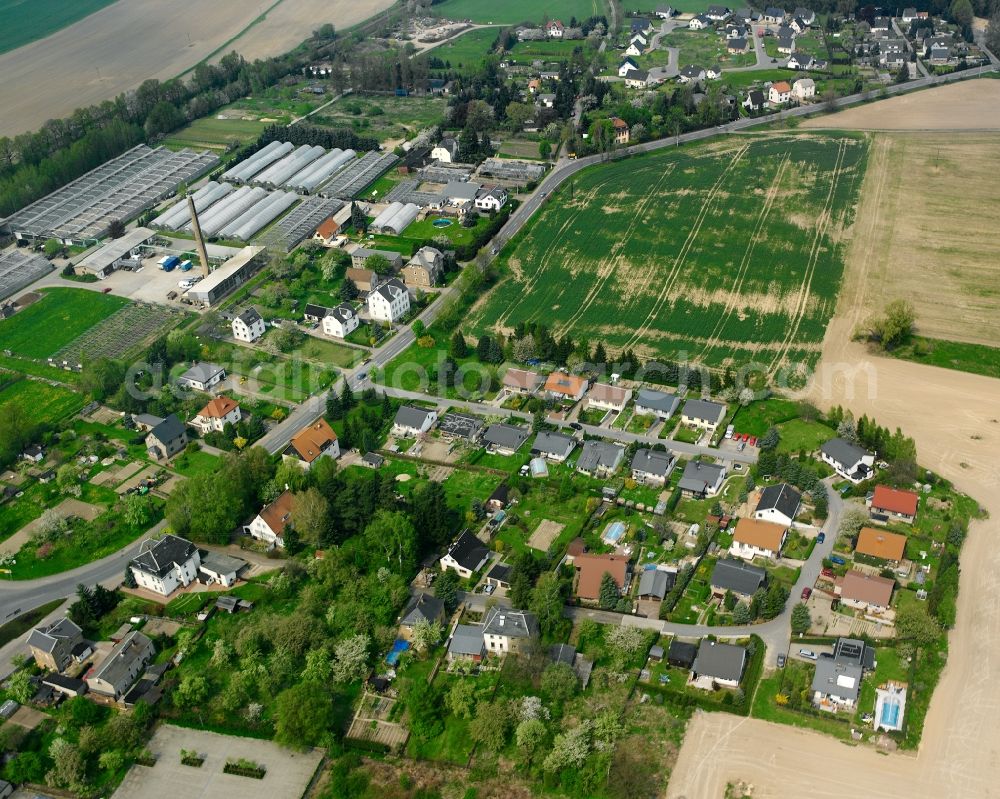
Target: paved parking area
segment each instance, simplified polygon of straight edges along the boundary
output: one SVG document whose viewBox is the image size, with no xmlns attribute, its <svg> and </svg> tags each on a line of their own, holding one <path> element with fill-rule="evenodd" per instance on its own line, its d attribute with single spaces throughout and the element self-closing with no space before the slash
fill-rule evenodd
<svg viewBox="0 0 1000 799">
<path fill-rule="evenodd" d="M 112 799 L 192 799 L 196 797 L 238 797 L 242 799 L 297 799 L 303 795 L 322 759 L 320 750 L 295 751 L 286 749 L 268 741 L 230 736 L 204 731 L 161 725 L 148 746 L 158 762 L 152 767 L 133 765 Z M 223 773 L 227 759 L 245 758 L 266 766 L 267 772 L 262 780 Z M 180 761 L 181 748 L 198 752 L 206 760 L 200 768 L 182 765 Z"/>
</svg>

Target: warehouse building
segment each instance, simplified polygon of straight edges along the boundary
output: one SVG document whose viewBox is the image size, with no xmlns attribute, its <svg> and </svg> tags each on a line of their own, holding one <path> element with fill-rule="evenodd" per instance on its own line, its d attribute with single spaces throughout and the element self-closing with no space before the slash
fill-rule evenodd
<svg viewBox="0 0 1000 799">
<path fill-rule="evenodd" d="M 142 251 L 141 247 L 155 237 L 155 232 L 146 227 L 139 227 L 129 231 L 119 239 L 113 239 L 103 246 L 89 254 L 74 267 L 77 275 L 92 274 L 102 280 L 117 269 L 127 265 L 135 266 L 141 265 Z"/>
<path fill-rule="evenodd" d="M 259 246 L 248 246 L 239 251 L 237 255 L 215 270 L 206 278 L 187 291 L 187 297 L 192 301 L 209 307 L 214 305 L 256 274 L 266 264 L 266 249 Z"/>
</svg>

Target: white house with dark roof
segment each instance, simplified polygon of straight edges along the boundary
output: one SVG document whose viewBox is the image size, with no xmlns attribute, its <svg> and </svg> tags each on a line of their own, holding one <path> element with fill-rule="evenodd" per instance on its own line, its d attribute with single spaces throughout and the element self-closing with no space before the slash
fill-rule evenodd
<svg viewBox="0 0 1000 799">
<path fill-rule="evenodd" d="M 419 592 L 411 599 L 404 610 L 400 622 L 400 635 L 406 640 L 410 640 L 415 627 L 422 622 L 433 623 L 443 623 L 445 619 L 445 609 L 443 601 L 430 594 Z"/>
<path fill-rule="evenodd" d="M 166 535 L 159 539 L 147 539 L 142 542 L 139 553 L 129 564 L 130 571 L 138 586 L 165 597 L 170 595 L 179 588 L 188 586 L 198 578 L 201 560 L 198 548 L 191 542 L 174 535 Z"/>
<path fill-rule="evenodd" d="M 398 410 L 394 420 L 392 431 L 394 435 L 404 437 L 416 437 L 427 433 L 435 423 L 438 417 L 436 410 L 408 405 L 403 405 Z"/>
<path fill-rule="evenodd" d="M 703 30 L 712 26 L 712 22 L 705 14 L 698 14 L 691 19 L 688 24 L 688 28 L 691 30 Z"/>
<path fill-rule="evenodd" d="M 677 395 L 652 389 L 642 388 L 635 394 L 634 413 L 642 415 L 653 415 L 662 420 L 670 419 L 680 406 L 681 400 Z"/>
<path fill-rule="evenodd" d="M 721 489 L 727 471 L 725 466 L 721 464 L 714 464 L 702 461 L 691 461 L 686 464 L 681 480 L 677 483 L 683 495 L 700 499 L 716 495 Z"/>
<path fill-rule="evenodd" d="M 666 483 L 676 464 L 676 458 L 669 452 L 641 448 L 636 451 L 631 463 L 631 471 L 633 479 L 644 484 L 662 486 Z"/>
<path fill-rule="evenodd" d="M 333 308 L 325 309 L 326 313 L 322 318 L 322 329 L 325 334 L 343 339 L 359 327 L 360 321 L 357 313 L 353 307 L 345 302 Z"/>
<path fill-rule="evenodd" d="M 792 525 L 801 504 L 801 496 L 799 492 L 787 483 L 764 487 L 753 515 L 754 519 L 771 522 L 788 527 Z"/>
<path fill-rule="evenodd" d="M 821 460 L 833 467 L 838 474 L 856 484 L 869 479 L 873 474 L 875 454 L 867 451 L 863 448 L 842 438 L 834 438 L 824 444 L 820 450 Z"/>
<path fill-rule="evenodd" d="M 488 609 L 483 620 L 483 635 L 487 652 L 491 654 L 504 654 L 517 651 L 524 642 L 538 637 L 539 631 L 537 620 L 533 613 L 507 608 L 493 607 Z"/>
<path fill-rule="evenodd" d="M 743 561 L 730 558 L 720 558 L 716 563 L 710 578 L 710 587 L 713 595 L 723 597 L 728 591 L 740 598 L 748 598 L 766 585 L 767 573 L 763 568 L 749 564 Z"/>
<path fill-rule="evenodd" d="M 576 441 L 573 437 L 554 432 L 541 431 L 536 436 L 532 449 L 547 459 L 559 462 L 565 461 L 576 447 Z"/>
<path fill-rule="evenodd" d="M 432 159 L 435 159 L 443 163 L 452 163 L 458 161 L 459 145 L 455 138 L 451 137 L 444 137 L 431 151 L 430 155 Z"/>
<path fill-rule="evenodd" d="M 492 186 L 484 186 L 478 192 L 474 201 L 476 209 L 486 213 L 498 211 L 506 205 L 509 197 L 507 190 L 503 186 L 494 185 Z"/>
<path fill-rule="evenodd" d="M 816 662 L 814 676 L 811 686 L 813 694 L 813 703 L 820 709 L 835 712 L 840 709 L 850 709 L 855 707 L 859 696 L 863 673 L 861 667 L 853 664 L 836 662 L 833 658 L 821 658 Z"/>
<path fill-rule="evenodd" d="M 169 459 L 183 450 L 188 442 L 187 430 L 175 414 L 170 414 L 151 429 L 144 440 L 148 453 L 157 460 Z"/>
<path fill-rule="evenodd" d="M 748 660 L 746 648 L 740 646 L 702 639 L 694 662 L 691 669 L 691 682 L 697 687 L 711 689 L 718 685 L 733 688 L 738 687 Z"/>
<path fill-rule="evenodd" d="M 691 399 L 686 401 L 681 412 L 681 423 L 687 426 L 701 429 L 713 433 L 725 417 L 726 405 L 706 400 Z"/>
<path fill-rule="evenodd" d="M 684 66 L 677 76 L 681 83 L 685 83 L 701 81 L 705 80 L 706 76 L 706 72 L 702 67 L 695 65 Z"/>
<path fill-rule="evenodd" d="M 622 78 L 626 77 L 629 72 L 639 69 L 639 64 L 633 59 L 635 58 L 629 56 L 623 59 L 618 68 L 618 76 Z"/>
<path fill-rule="evenodd" d="M 392 323 L 404 317 L 410 311 L 410 295 L 404 283 L 397 278 L 392 278 L 376 287 L 368 294 L 367 301 L 369 315 L 373 320 Z"/>
<path fill-rule="evenodd" d="M 525 442 L 531 433 L 527 428 L 501 423 L 495 423 L 488 426 L 483 435 L 482 440 L 491 451 L 504 456 L 513 455 Z"/>
<path fill-rule="evenodd" d="M 649 71 L 638 69 L 629 72 L 625 77 L 624 83 L 627 88 L 646 88 L 650 85 Z"/>
<path fill-rule="evenodd" d="M 451 569 L 464 578 L 468 578 L 483 568 L 489 559 L 489 551 L 486 545 L 466 529 L 459 536 L 449 547 L 447 553 L 439 560 L 441 571 Z"/>
<path fill-rule="evenodd" d="M 576 465 L 577 471 L 591 476 L 602 477 L 610 476 L 616 472 L 624 459 L 625 448 L 618 444 L 609 442 L 587 439 L 584 444 Z"/>
<path fill-rule="evenodd" d="M 178 382 L 181 386 L 201 391 L 207 391 L 225 379 L 226 375 L 225 368 L 217 364 L 206 362 L 198 362 L 193 365 L 178 378 Z"/>
<path fill-rule="evenodd" d="M 86 683 L 91 691 L 117 700 L 125 694 L 143 672 L 155 653 L 152 641 L 139 631 L 131 631 L 110 651 L 108 655 L 97 667 L 87 674 Z"/>
<path fill-rule="evenodd" d="M 265 331 L 265 323 L 258 311 L 250 306 L 234 318 L 231 326 L 233 335 L 236 340 L 253 343 L 263 336 Z"/>
</svg>

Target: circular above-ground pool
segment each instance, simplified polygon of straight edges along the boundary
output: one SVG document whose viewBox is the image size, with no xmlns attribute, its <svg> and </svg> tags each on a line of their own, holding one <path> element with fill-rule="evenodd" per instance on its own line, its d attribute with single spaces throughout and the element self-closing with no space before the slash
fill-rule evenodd
<svg viewBox="0 0 1000 799">
<path fill-rule="evenodd" d="M 438 228 L 445 228 L 450 226 L 453 224 L 453 220 L 446 218 L 437 218 L 432 223 L 433 227 Z"/>
</svg>

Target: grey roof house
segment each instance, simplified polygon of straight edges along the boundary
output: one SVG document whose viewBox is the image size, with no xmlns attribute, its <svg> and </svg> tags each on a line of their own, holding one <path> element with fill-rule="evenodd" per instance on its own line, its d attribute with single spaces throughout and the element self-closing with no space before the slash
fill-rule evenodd
<svg viewBox="0 0 1000 799">
<path fill-rule="evenodd" d="M 754 512 L 754 518 L 790 526 L 796 515 L 801 503 L 801 496 L 798 491 L 786 483 L 770 486 L 764 489 Z"/>
<path fill-rule="evenodd" d="M 199 362 L 194 364 L 178 378 L 178 383 L 182 386 L 204 391 L 222 381 L 226 375 L 224 367 L 217 364 L 206 362 Z"/>
<path fill-rule="evenodd" d="M 408 604 L 399 625 L 410 630 L 423 620 L 430 623 L 443 621 L 445 610 L 443 601 L 432 595 L 422 592 L 415 595 Z"/>
<path fill-rule="evenodd" d="M 712 464 L 701 461 L 691 461 L 686 464 L 681 480 L 677 483 L 682 492 L 687 495 L 701 498 L 714 495 L 720 488 L 726 472 L 725 466 L 718 464 Z"/>
<path fill-rule="evenodd" d="M 154 655 L 154 647 L 149 638 L 137 631 L 132 631 L 121 640 L 95 670 L 87 676 L 86 681 L 91 691 L 117 699 L 123 696 L 141 674 Z"/>
<path fill-rule="evenodd" d="M 832 466 L 839 474 L 855 483 L 863 482 L 872 476 L 875 455 L 854 443 L 838 437 L 830 440 L 823 445 L 820 450 L 821 459 Z"/>
<path fill-rule="evenodd" d="M 647 569 L 642 572 L 640 577 L 638 595 L 639 599 L 655 599 L 662 600 L 673 587 L 676 581 L 676 573 L 655 569 Z"/>
<path fill-rule="evenodd" d="M 676 412 L 681 401 L 678 395 L 651 389 L 640 389 L 635 396 L 635 412 L 640 414 L 655 415 L 662 419 L 668 419 Z"/>
<path fill-rule="evenodd" d="M 811 687 L 814 703 L 825 709 L 834 709 L 838 706 L 853 707 L 858 699 L 863 672 L 860 666 L 847 663 L 838 663 L 834 659 L 823 657 L 816 662 L 814 678 Z"/>
<path fill-rule="evenodd" d="M 574 449 L 576 443 L 574 438 L 558 433 L 543 431 L 538 433 L 533 445 L 533 450 L 552 460 L 565 461 Z"/>
<path fill-rule="evenodd" d="M 427 432 L 438 418 L 435 410 L 407 405 L 403 405 L 398 410 L 394 420 L 393 433 L 397 435 L 407 435 L 416 436 Z"/>
<path fill-rule="evenodd" d="M 72 654 L 75 647 L 83 641 L 81 628 L 68 618 L 60 618 L 50 624 L 33 628 L 27 639 L 27 643 L 37 664 L 42 668 L 63 671 L 72 661 Z"/>
<path fill-rule="evenodd" d="M 682 412 L 682 423 L 708 428 L 713 428 L 719 424 L 725 416 L 726 406 L 722 404 L 706 400 L 692 399 L 685 402 Z"/>
<path fill-rule="evenodd" d="M 169 459 L 184 449 L 188 442 L 187 430 L 175 414 L 171 414 L 149 431 L 146 437 L 145 442 L 148 451 L 155 459 Z"/>
<path fill-rule="evenodd" d="M 642 448 L 636 451 L 631 463 L 632 477 L 638 481 L 663 485 L 673 470 L 676 464 L 676 458 L 670 453 Z"/>
<path fill-rule="evenodd" d="M 500 423 L 490 424 L 483 435 L 483 441 L 491 448 L 502 454 L 513 454 L 522 446 L 530 435 L 530 431 L 526 428 Z"/>
<path fill-rule="evenodd" d="M 693 681 L 697 683 L 716 683 L 732 687 L 738 686 L 747 662 L 747 652 L 744 647 L 703 639 L 700 644 L 697 655 L 691 669 Z"/>
<path fill-rule="evenodd" d="M 449 547 L 448 552 L 439 560 L 442 571 L 450 568 L 456 571 L 461 577 L 468 577 L 483 567 L 489 558 L 489 551 L 485 544 L 469 531 L 465 529 Z"/>
<path fill-rule="evenodd" d="M 713 593 L 724 594 L 727 590 L 740 597 L 750 597 L 758 590 L 765 586 L 767 574 L 763 568 L 757 567 L 740 560 L 725 558 L 717 561 L 710 579 L 710 583 Z"/>
<path fill-rule="evenodd" d="M 456 660 L 469 660 L 473 662 L 480 662 L 485 654 L 485 643 L 482 625 L 476 625 L 458 624 L 454 630 L 449 643 L 447 656 L 450 663 Z"/>
<path fill-rule="evenodd" d="M 576 464 L 577 471 L 588 475 L 605 476 L 612 474 L 619 468 L 624 457 L 625 449 L 620 445 L 608 442 L 592 440 L 586 440 Z"/>
</svg>

